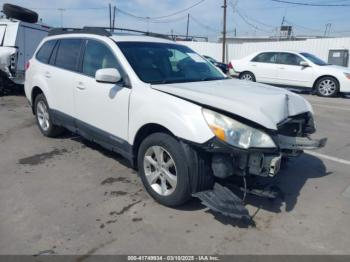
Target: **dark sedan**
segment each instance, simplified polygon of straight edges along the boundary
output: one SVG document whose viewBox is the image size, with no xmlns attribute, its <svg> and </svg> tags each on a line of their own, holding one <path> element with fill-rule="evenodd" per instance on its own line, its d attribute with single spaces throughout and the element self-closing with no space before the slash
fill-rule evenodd
<svg viewBox="0 0 350 262">
<path fill-rule="evenodd" d="M 214 58 L 204 55 L 203 55 L 209 62 L 221 69 L 223 73 L 227 74 L 229 69 L 227 64 L 216 61 Z"/>
</svg>

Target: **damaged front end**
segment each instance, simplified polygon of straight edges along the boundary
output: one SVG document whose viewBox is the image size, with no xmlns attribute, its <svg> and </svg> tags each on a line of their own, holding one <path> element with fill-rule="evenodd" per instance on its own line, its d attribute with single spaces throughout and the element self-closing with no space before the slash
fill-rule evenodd
<svg viewBox="0 0 350 262">
<path fill-rule="evenodd" d="M 246 177 L 274 177 L 280 170 L 282 162 L 292 157 L 300 155 L 304 150 L 317 149 L 325 146 L 327 139 L 325 138 L 318 140 L 311 139 L 310 135 L 315 132 L 315 124 L 311 113 L 307 112 L 294 116 L 288 118 L 277 125 L 277 130 L 272 130 L 260 129 L 256 126 L 250 130 L 250 138 L 248 139 L 247 131 L 236 131 L 247 127 L 243 124 L 239 124 L 235 121 L 226 126 L 233 129 L 225 130 L 225 134 L 231 135 L 232 139 L 228 139 L 217 130 L 224 126 L 223 122 L 232 121 L 222 117 L 216 123 L 210 118 L 207 125 L 212 125 L 212 129 L 217 136 L 205 144 L 200 146 L 202 150 L 211 155 L 211 166 L 213 174 L 222 185 L 215 185 L 213 189 L 195 193 L 193 195 L 201 200 L 204 205 L 217 212 L 236 218 L 243 217 L 247 218 L 247 211 L 244 206 L 244 198 L 239 200 L 237 195 L 227 194 L 227 189 L 224 184 L 228 180 L 233 177 L 241 177 L 244 182 L 241 188 L 245 194 L 252 194 L 264 197 L 273 198 L 278 197 L 277 193 L 269 188 L 250 188 L 246 181 Z M 252 142 L 248 143 L 248 140 L 256 139 L 252 146 Z M 235 132 L 241 132 L 241 134 L 234 134 L 232 130 Z M 253 136 L 254 132 L 257 134 L 255 138 Z M 239 139 L 239 135 L 244 137 Z M 214 200 L 209 201 L 210 197 Z"/>
</svg>

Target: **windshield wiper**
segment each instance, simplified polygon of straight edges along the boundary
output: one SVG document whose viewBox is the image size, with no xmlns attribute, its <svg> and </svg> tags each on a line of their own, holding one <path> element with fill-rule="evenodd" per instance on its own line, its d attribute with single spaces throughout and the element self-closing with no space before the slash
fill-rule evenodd
<svg viewBox="0 0 350 262">
<path fill-rule="evenodd" d="M 230 79 L 228 77 L 220 78 L 216 77 L 218 78 L 206 77 L 207 78 L 203 78 L 198 81 L 212 81 L 219 80 Z"/>
</svg>

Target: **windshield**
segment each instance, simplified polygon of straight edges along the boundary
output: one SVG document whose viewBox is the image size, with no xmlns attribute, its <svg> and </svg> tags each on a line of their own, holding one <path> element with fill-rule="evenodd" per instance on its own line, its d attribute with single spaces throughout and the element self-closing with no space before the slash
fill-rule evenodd
<svg viewBox="0 0 350 262">
<path fill-rule="evenodd" d="M 329 64 L 325 62 L 321 59 L 317 57 L 316 56 L 309 53 L 299 53 L 303 56 L 315 64 L 320 66 L 327 65 Z"/>
<path fill-rule="evenodd" d="M 146 83 L 155 84 L 176 83 L 202 81 L 219 80 L 227 78 L 205 59 L 187 47 L 182 45 L 166 43 L 136 42 L 118 42 L 117 44 L 139 78 Z"/>
</svg>

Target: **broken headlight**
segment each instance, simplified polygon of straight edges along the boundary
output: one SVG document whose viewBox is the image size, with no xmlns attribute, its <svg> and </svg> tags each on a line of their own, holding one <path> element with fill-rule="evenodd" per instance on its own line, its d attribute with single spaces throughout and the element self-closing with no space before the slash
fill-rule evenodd
<svg viewBox="0 0 350 262">
<path fill-rule="evenodd" d="M 271 137 L 267 134 L 257 129 L 251 127 L 235 120 L 219 113 L 207 109 L 203 109 L 203 115 L 208 125 L 213 132 L 220 140 L 224 141 L 233 146 L 245 149 L 252 148 L 275 148 L 276 146 Z"/>
</svg>

